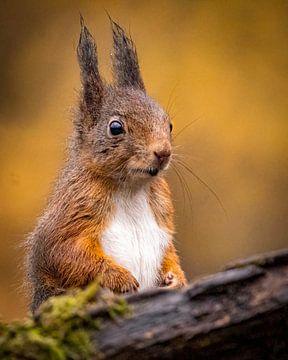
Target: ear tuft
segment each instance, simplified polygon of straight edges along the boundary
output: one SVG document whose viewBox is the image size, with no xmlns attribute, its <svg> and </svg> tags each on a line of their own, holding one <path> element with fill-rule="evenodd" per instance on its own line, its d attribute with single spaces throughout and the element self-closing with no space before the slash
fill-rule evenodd
<svg viewBox="0 0 288 360">
<path fill-rule="evenodd" d="M 112 59 L 113 73 L 114 79 L 118 86 L 125 87 L 132 87 L 140 89 L 145 91 L 144 84 L 140 72 L 137 53 L 135 46 L 131 38 L 127 37 L 123 29 L 115 22 L 108 15 L 110 19 L 113 36 L 113 50 Z"/>
<path fill-rule="evenodd" d="M 95 42 L 92 36 L 85 25 L 84 20 L 80 13 L 80 21 L 81 29 L 79 43 L 77 49 L 77 53 L 81 74 L 81 80 L 83 88 L 83 100 L 92 116 L 99 114 L 103 90 L 103 83 L 99 73 L 98 67 L 98 63 L 97 50 Z"/>
<path fill-rule="evenodd" d="M 81 76 L 86 76 L 90 74 L 90 73 L 94 73 L 94 75 L 99 76 L 98 69 L 98 63 L 96 45 L 92 36 L 85 25 L 82 15 L 80 15 L 80 21 L 81 29 L 79 42 L 77 50 L 78 60 L 81 71 Z"/>
</svg>

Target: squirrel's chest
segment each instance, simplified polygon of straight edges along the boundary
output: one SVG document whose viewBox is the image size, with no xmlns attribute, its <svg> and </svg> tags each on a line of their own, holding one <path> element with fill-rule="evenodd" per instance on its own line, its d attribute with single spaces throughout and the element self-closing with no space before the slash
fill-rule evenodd
<svg viewBox="0 0 288 360">
<path fill-rule="evenodd" d="M 106 254 L 110 256 L 119 264 L 129 270 L 138 281 L 141 288 L 153 287 L 157 285 L 157 278 L 161 265 L 165 248 L 169 240 L 169 234 L 159 227 L 149 205 L 147 195 L 144 191 L 138 193 L 132 197 L 115 196 L 115 211 L 112 218 L 102 236 L 102 247 Z"/>
</svg>

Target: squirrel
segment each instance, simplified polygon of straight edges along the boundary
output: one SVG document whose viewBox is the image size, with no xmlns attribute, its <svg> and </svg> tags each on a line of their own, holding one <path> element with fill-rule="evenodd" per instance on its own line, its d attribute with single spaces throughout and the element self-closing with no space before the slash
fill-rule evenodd
<svg viewBox="0 0 288 360">
<path fill-rule="evenodd" d="M 142 289 L 161 286 L 169 288 L 175 288 L 185 286 L 187 282 L 173 243 L 174 230 L 173 207 L 169 187 L 163 176 L 169 165 L 172 151 L 171 138 L 172 125 L 168 114 L 146 92 L 140 71 L 136 49 L 132 40 L 117 23 L 110 19 L 113 37 L 112 68 L 114 81 L 108 85 L 99 74 L 96 44 L 81 15 L 81 29 L 77 52 L 82 86 L 74 122 L 74 128 L 69 149 L 69 156 L 49 198 L 46 209 L 35 228 L 28 238 L 27 272 L 31 290 L 31 309 L 33 313 L 47 298 L 61 294 L 70 288 L 83 287 L 97 278 L 101 286 L 115 293 L 133 292 Z"/>
</svg>

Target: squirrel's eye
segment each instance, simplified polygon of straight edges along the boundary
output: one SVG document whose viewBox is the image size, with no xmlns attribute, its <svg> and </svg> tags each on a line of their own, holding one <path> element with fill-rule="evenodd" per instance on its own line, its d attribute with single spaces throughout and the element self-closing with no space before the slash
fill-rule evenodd
<svg viewBox="0 0 288 360">
<path fill-rule="evenodd" d="M 172 132 L 173 128 L 173 126 L 171 122 L 170 124 L 170 132 Z"/>
<path fill-rule="evenodd" d="M 122 126 L 121 122 L 117 121 L 113 121 L 109 124 L 110 132 L 113 136 L 116 136 L 122 134 L 124 131 L 123 124 Z"/>
</svg>

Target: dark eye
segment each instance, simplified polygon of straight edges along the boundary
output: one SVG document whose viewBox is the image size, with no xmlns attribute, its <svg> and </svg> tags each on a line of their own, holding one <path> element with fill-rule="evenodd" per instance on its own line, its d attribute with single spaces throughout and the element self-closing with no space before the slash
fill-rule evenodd
<svg viewBox="0 0 288 360">
<path fill-rule="evenodd" d="M 173 126 L 171 122 L 170 124 L 170 132 L 172 132 L 173 128 Z"/>
<path fill-rule="evenodd" d="M 124 133 L 124 129 L 122 124 L 120 123 L 122 122 L 117 121 L 113 121 L 109 124 L 110 132 L 113 136 L 121 135 L 120 134 Z"/>
</svg>

